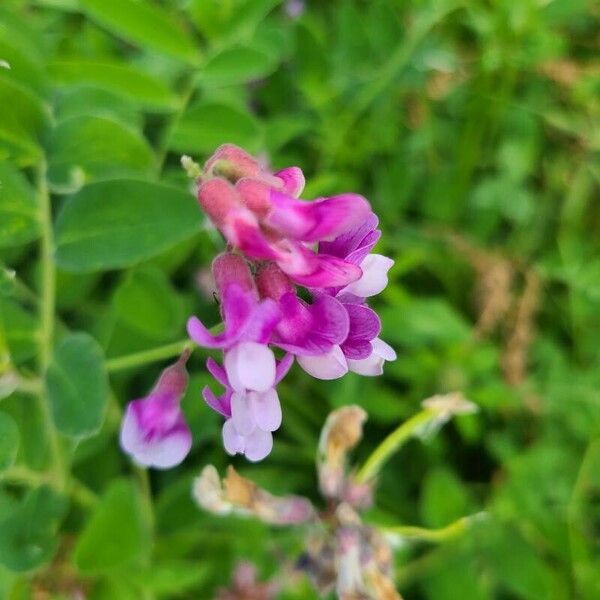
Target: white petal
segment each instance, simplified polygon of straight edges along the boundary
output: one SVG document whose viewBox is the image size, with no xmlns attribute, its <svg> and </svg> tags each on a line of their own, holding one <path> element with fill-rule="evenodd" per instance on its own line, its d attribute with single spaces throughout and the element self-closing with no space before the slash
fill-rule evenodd
<svg viewBox="0 0 600 600">
<path fill-rule="evenodd" d="M 388 344 L 384 341 L 379 338 L 374 338 L 371 342 L 373 348 L 373 352 L 386 361 L 392 361 L 396 360 L 397 356 L 395 350 Z"/>
<path fill-rule="evenodd" d="M 250 435 L 245 438 L 245 446 L 244 453 L 247 459 L 253 462 L 259 461 L 263 459 L 271 452 L 273 445 L 273 438 L 271 432 L 266 432 L 258 428 L 256 428 Z"/>
<path fill-rule="evenodd" d="M 377 376 L 383 374 L 383 369 L 384 359 L 373 353 L 369 357 L 359 360 L 348 359 L 348 364 L 349 370 L 358 374 L 366 376 Z"/>
<path fill-rule="evenodd" d="M 318 379 L 328 380 L 340 378 L 348 372 L 348 363 L 339 345 L 334 347 L 330 352 L 322 355 L 312 356 L 297 356 L 298 364 L 309 374 Z"/>
<path fill-rule="evenodd" d="M 175 466 L 181 463 L 190 451 L 192 443 L 192 438 L 190 432 L 185 430 L 178 430 L 163 438 L 154 442 L 146 444 L 145 448 L 134 455 L 135 462 L 143 466 L 147 466 L 162 469 L 167 469 Z"/>
<path fill-rule="evenodd" d="M 231 419 L 229 419 L 223 424 L 222 433 L 224 447 L 227 453 L 231 455 L 234 455 L 238 453 L 243 453 L 245 444 L 244 437 L 238 434 L 234 427 Z"/>
<path fill-rule="evenodd" d="M 144 443 L 143 439 L 143 435 L 140 429 L 135 413 L 129 405 L 126 410 L 125 415 L 122 422 L 120 434 L 120 444 L 125 451 L 130 454 L 134 454 L 142 448 Z"/>
<path fill-rule="evenodd" d="M 388 272 L 394 263 L 394 261 L 386 256 L 375 254 L 369 254 L 362 262 L 360 266 L 363 272 L 362 276 L 356 281 L 350 284 L 343 289 L 343 293 L 349 293 L 364 298 L 373 296 L 384 290 L 388 283 Z"/>
<path fill-rule="evenodd" d="M 225 354 L 224 365 L 230 383 L 234 390 L 241 392 L 248 389 L 263 392 L 274 386 L 276 372 L 276 361 L 273 353 L 266 345 L 253 342 L 240 342 Z"/>
<path fill-rule="evenodd" d="M 280 427 L 282 420 L 282 412 L 280 402 L 276 390 L 273 388 L 264 393 L 252 392 L 248 392 L 248 398 L 254 420 L 260 429 L 267 431 L 275 431 Z"/>
<path fill-rule="evenodd" d="M 237 433 L 243 436 L 247 435 L 254 429 L 256 425 L 247 394 L 234 393 L 231 398 L 231 421 Z"/>
</svg>

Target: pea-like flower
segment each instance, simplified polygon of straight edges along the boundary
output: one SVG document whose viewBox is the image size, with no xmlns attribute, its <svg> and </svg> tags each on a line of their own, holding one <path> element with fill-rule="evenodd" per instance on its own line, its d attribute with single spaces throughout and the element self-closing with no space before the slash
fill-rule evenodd
<svg viewBox="0 0 600 600">
<path fill-rule="evenodd" d="M 120 433 L 120 443 L 125 452 L 131 455 L 134 461 L 140 465 L 163 469 L 171 468 L 182 462 L 189 452 L 192 444 L 192 436 L 180 407 L 180 402 L 187 388 L 188 378 L 185 366 L 190 352 L 186 350 L 175 364 L 164 370 L 149 395 L 144 398 L 132 401 L 127 406 Z"/>
</svg>

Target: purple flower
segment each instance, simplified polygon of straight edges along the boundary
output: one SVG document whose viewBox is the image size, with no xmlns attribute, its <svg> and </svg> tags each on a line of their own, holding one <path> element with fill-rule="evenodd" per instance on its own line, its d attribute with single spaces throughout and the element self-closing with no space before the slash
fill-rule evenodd
<svg viewBox="0 0 600 600">
<path fill-rule="evenodd" d="M 308 356 L 323 355 L 346 339 L 349 331 L 349 316 L 343 305 L 335 298 L 326 294 L 316 294 L 312 304 L 308 304 L 297 297 L 295 288 L 289 279 L 275 264 L 271 263 L 263 266 L 256 277 L 257 284 L 262 296 L 277 301 L 282 317 L 276 326 L 272 336 L 272 343 L 287 351 L 300 356 Z"/>
<path fill-rule="evenodd" d="M 198 200 L 202 208 L 231 245 L 240 249 L 248 258 L 273 261 L 298 284 L 311 287 L 344 286 L 361 277 L 360 267 L 323 251 L 317 254 L 304 244 L 334 238 L 359 225 L 370 213 L 370 205 L 361 195 L 345 194 L 309 202 L 296 199 L 304 187 L 304 177 L 299 167 L 290 167 L 273 174 L 267 171 L 253 158 L 235 146 L 228 144 L 219 148 L 204 166 L 204 174 L 198 189 Z"/>
<path fill-rule="evenodd" d="M 220 334 L 214 335 L 194 316 L 188 321 L 188 331 L 192 339 L 201 346 L 212 348 L 222 348 L 224 352 L 223 368 L 210 358 L 207 364 L 208 369 L 219 383 L 225 387 L 225 392 L 218 398 L 209 388 L 205 388 L 203 395 L 209 406 L 226 417 L 223 432 L 224 445 L 229 454 L 244 453 L 249 460 L 258 461 L 265 457 L 271 450 L 273 442 L 271 432 L 279 428 L 282 416 L 279 400 L 275 386 L 290 368 L 293 357 L 286 359 L 277 365 L 273 351 L 268 346 L 272 332 L 281 318 L 281 309 L 273 299 L 260 300 L 247 264 L 241 256 L 225 252 L 213 261 L 213 272 L 220 297 L 225 330 Z"/>
<path fill-rule="evenodd" d="M 349 370 L 362 375 L 373 376 L 382 374 L 384 361 L 396 360 L 396 354 L 390 346 L 377 337 L 381 328 L 380 320 L 376 314 L 366 303 L 366 298 L 375 295 L 383 290 L 388 282 L 387 274 L 394 261 L 388 257 L 370 253 L 382 233 L 376 229 L 379 221 L 372 212 L 363 224 L 329 242 L 320 242 L 319 249 L 353 264 L 359 264 L 363 275 L 357 280 L 344 287 L 330 287 L 320 293 L 326 292 L 337 299 L 347 312 L 349 323 L 348 333 L 345 339 L 322 356 L 298 356 L 298 362 L 303 369 L 314 377 L 322 379 L 334 379 L 342 376 Z"/>
<path fill-rule="evenodd" d="M 273 387 L 261 392 L 245 389 L 235 389 L 230 380 L 225 369 L 209 358 L 207 362 L 207 369 L 226 390 L 218 398 L 207 385 L 202 393 L 207 404 L 226 418 L 223 428 L 223 440 L 226 451 L 232 455 L 239 453 L 244 455 L 253 462 L 260 461 L 270 453 L 273 445 L 272 432 L 278 429 L 282 420 L 281 406 L 275 387 L 288 372 L 293 362 L 293 355 L 287 354 L 276 366 Z"/>
<path fill-rule="evenodd" d="M 186 389 L 188 380 L 185 364 L 189 356 L 189 351 L 185 351 L 177 362 L 163 371 L 154 388 L 147 397 L 129 403 L 121 426 L 120 441 L 123 450 L 132 456 L 133 460 L 140 465 L 162 469 L 172 468 L 182 462 L 189 452 L 192 444 L 191 433 L 180 408 L 180 401 Z"/>
</svg>

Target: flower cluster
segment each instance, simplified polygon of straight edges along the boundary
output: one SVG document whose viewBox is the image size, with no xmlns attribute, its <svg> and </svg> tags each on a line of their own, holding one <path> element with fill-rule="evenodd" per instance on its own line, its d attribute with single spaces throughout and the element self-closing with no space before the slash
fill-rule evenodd
<svg viewBox="0 0 600 600">
<path fill-rule="evenodd" d="M 197 180 L 199 205 L 227 241 L 227 249 L 213 260 L 212 271 L 224 326 L 218 334 L 211 331 L 197 317 L 190 317 L 187 327 L 191 339 L 201 347 L 220 350 L 224 354 L 222 364 L 209 357 L 206 367 L 224 389 L 218 396 L 207 386 L 202 393 L 207 404 L 224 417 L 223 442 L 228 454 L 244 454 L 249 461 L 263 460 L 273 448 L 273 433 L 282 425 L 282 411 L 276 387 L 296 360 L 305 371 L 317 379 L 336 379 L 351 371 L 371 377 L 383 373 L 383 362 L 396 359 L 394 350 L 378 337 L 382 325 L 377 315 L 368 305 L 368 299 L 382 291 L 387 284 L 387 274 L 394 261 L 372 251 L 380 236 L 377 219 L 365 197 L 349 193 L 307 201 L 298 199 L 304 187 L 304 175 L 297 166 L 270 173 L 255 159 L 234 145 L 223 145 L 207 161 Z M 171 371 L 167 369 L 150 395 L 129 405 L 122 429 L 122 447 L 143 465 L 165 468 L 181 462 L 189 450 L 191 436 L 178 405 L 185 390 L 184 377 L 180 374 L 177 386 L 162 383 Z M 185 355 L 172 369 L 184 373 Z"/>
<path fill-rule="evenodd" d="M 377 219 L 364 197 L 350 193 L 308 201 L 298 199 L 304 187 L 304 177 L 299 167 L 290 167 L 274 173 L 265 170 L 258 161 L 236 146 L 224 145 L 208 160 L 199 179 L 198 198 L 201 207 L 226 239 L 229 249 L 214 260 L 212 268 L 224 324 L 222 333 L 214 334 L 194 316 L 188 321 L 188 334 L 199 346 L 223 350 L 223 366 L 209 358 L 207 368 L 225 389 L 219 397 L 208 387 L 202 392 L 206 403 L 224 416 L 223 438 L 226 451 L 231 454 L 242 453 L 251 461 L 261 460 L 272 450 L 272 433 L 281 426 L 282 414 L 276 386 L 288 371 L 295 357 L 305 371 L 318 379 L 335 379 L 350 371 L 366 375 L 382 374 L 384 361 L 396 359 L 393 349 L 378 337 L 381 327 L 379 317 L 367 304 L 367 299 L 384 290 L 393 260 L 370 252 L 380 237 Z M 282 351 L 281 361 L 276 359 L 273 347 Z M 299 296 L 300 287 L 307 291 Z"/>
</svg>

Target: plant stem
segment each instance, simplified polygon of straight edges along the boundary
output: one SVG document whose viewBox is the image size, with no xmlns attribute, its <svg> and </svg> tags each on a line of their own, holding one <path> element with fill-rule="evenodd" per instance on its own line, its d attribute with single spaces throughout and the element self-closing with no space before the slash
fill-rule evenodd
<svg viewBox="0 0 600 600">
<path fill-rule="evenodd" d="M 402 445 L 431 420 L 438 417 L 438 411 L 429 410 L 425 409 L 408 420 L 404 422 L 381 442 L 370 455 L 358 472 L 355 478 L 358 483 L 363 483 L 375 477 L 387 461 Z"/>
<path fill-rule="evenodd" d="M 43 390 L 43 384 L 41 380 L 36 378 L 34 379 L 20 377 L 18 378 L 17 389 L 18 391 L 25 394 L 36 395 L 36 396 L 41 394 Z"/>
<path fill-rule="evenodd" d="M 107 360 L 105 363 L 106 370 L 110 373 L 119 371 L 170 358 L 181 354 L 184 350 L 193 348 L 193 343 L 188 339 L 187 339 L 155 348 Z"/>
<path fill-rule="evenodd" d="M 44 383 L 42 392 L 39 396 L 39 403 L 44 420 L 50 445 L 50 449 L 53 465 L 53 472 L 57 487 L 61 491 L 65 490 L 67 475 L 58 432 L 54 426 L 48 393 L 45 384 L 45 375 L 52 356 L 54 331 L 56 278 L 53 253 L 54 248 L 51 201 L 46 176 L 46 163 L 43 158 L 37 170 L 37 186 L 39 201 L 41 232 L 41 253 L 40 257 L 41 267 L 40 323 L 39 375 Z"/>
<path fill-rule="evenodd" d="M 41 374 L 43 377 L 51 359 L 54 328 L 55 296 L 55 272 L 53 256 L 52 210 L 49 192 L 46 180 L 46 164 L 44 160 L 38 170 L 38 190 L 40 206 L 41 238 L 41 292 L 40 323 L 41 329 L 39 362 Z"/>
<path fill-rule="evenodd" d="M 52 473 L 39 472 L 22 465 L 12 467 L 0 474 L 0 481 L 15 485 L 22 485 L 30 487 L 38 487 L 44 485 L 53 485 Z M 83 508 L 88 509 L 95 507 L 98 501 L 96 494 L 89 489 L 85 484 L 76 479 L 72 478 L 68 486 L 68 495 Z"/>
<path fill-rule="evenodd" d="M 385 533 L 395 534 L 401 537 L 434 543 L 442 543 L 454 539 L 467 531 L 472 524 L 486 517 L 486 512 L 480 512 L 478 513 L 460 518 L 444 527 L 435 529 L 431 529 L 415 526 L 397 526 L 380 528 Z"/>
</svg>

